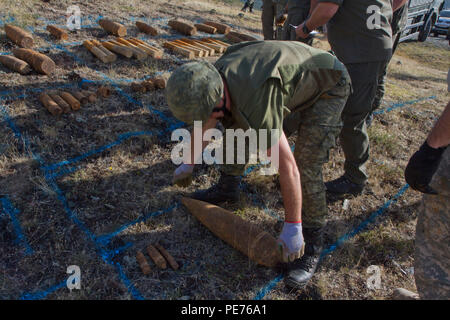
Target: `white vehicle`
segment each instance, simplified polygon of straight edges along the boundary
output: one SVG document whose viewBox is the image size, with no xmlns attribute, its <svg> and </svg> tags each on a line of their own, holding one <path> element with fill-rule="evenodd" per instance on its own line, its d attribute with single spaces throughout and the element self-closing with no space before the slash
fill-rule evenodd
<svg viewBox="0 0 450 320">
<path fill-rule="evenodd" d="M 432 32 L 435 37 L 439 35 L 440 34 L 447 35 L 448 31 L 450 27 L 450 9 L 448 10 L 442 10 L 439 15 L 438 20 L 435 24 L 432 30 Z"/>
<path fill-rule="evenodd" d="M 439 12 L 442 8 L 445 0 L 409 0 L 407 4 L 408 6 L 408 19 L 406 27 L 403 29 L 401 37 L 400 42 L 411 39 L 415 38 L 419 41 L 422 42 L 426 40 L 438 18 Z"/>
</svg>

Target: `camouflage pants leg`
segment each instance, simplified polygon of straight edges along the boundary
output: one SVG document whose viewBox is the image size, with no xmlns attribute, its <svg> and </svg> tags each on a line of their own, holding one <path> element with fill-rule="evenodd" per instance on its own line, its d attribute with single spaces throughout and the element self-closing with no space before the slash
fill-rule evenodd
<svg viewBox="0 0 450 320">
<path fill-rule="evenodd" d="M 326 93 L 326 97 L 321 98 L 312 106 L 303 111 L 295 112 L 291 117 L 298 117 L 300 121 L 298 128 L 298 134 L 294 154 L 300 173 L 302 192 L 302 220 L 304 228 L 319 228 L 324 225 L 327 211 L 325 186 L 323 180 L 323 164 L 329 161 L 329 150 L 335 146 L 335 141 L 342 128 L 341 114 L 349 94 L 350 94 L 350 84 L 344 77 L 336 87 Z M 286 131 L 291 134 L 293 121 L 288 117 L 285 123 Z"/>
<path fill-rule="evenodd" d="M 433 178 L 431 185 L 440 194 L 436 195 L 424 195 L 421 205 L 416 228 L 415 257 L 414 265 L 416 286 L 421 299 L 450 299 L 450 193 L 450 148 L 447 148 L 443 155 L 439 168 Z"/>
</svg>

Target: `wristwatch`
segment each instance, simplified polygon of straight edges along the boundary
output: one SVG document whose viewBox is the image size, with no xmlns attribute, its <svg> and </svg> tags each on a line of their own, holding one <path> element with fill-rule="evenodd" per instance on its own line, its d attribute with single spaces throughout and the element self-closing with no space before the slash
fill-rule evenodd
<svg viewBox="0 0 450 320">
<path fill-rule="evenodd" d="M 303 25 L 302 29 L 303 33 L 307 34 L 311 33 L 311 29 L 310 31 L 306 24 L 307 21 L 306 20 L 303 24 Z"/>
</svg>

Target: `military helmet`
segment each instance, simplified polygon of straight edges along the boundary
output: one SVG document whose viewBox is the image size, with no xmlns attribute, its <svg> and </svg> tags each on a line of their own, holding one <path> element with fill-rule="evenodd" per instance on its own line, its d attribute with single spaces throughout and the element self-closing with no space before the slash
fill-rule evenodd
<svg viewBox="0 0 450 320">
<path fill-rule="evenodd" d="M 206 121 L 210 116 L 214 108 L 220 101 L 223 95 L 224 87 L 221 76 L 215 67 L 211 64 L 205 61 L 197 61 L 184 64 L 173 72 L 166 85 L 166 97 L 169 108 L 176 118 L 188 124 L 193 124 L 193 121 Z"/>
</svg>

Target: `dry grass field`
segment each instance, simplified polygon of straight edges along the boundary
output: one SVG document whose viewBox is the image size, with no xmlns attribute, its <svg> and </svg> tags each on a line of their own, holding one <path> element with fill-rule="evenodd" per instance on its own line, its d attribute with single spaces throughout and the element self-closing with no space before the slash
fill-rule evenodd
<svg viewBox="0 0 450 320">
<path fill-rule="evenodd" d="M 394 288 L 399 287 L 415 290 L 412 266 L 416 218 L 421 195 L 405 187 L 403 172 L 409 157 L 419 147 L 449 99 L 445 79 L 450 66 L 450 51 L 447 44 L 409 42 L 401 44 L 389 67 L 386 96 L 370 130 L 371 152 L 368 168 L 370 176 L 368 190 L 361 196 L 348 199 L 348 207 L 344 208 L 342 200 L 329 204 L 329 222 L 327 226 L 327 243 L 336 245 L 325 255 L 314 278 L 304 291 L 289 290 L 285 287 L 278 271 L 259 266 L 214 236 L 179 204 L 180 197 L 197 189 L 209 188 L 218 178 L 218 168 L 204 165 L 196 169 L 194 182 L 188 189 L 171 185 L 173 169 L 170 153 L 174 143 L 170 141 L 170 131 L 179 124 L 168 111 L 163 90 L 140 94 L 132 92 L 130 82 L 172 71 L 187 60 L 164 49 L 162 59 L 135 60 L 120 58 L 113 64 L 103 64 L 81 45 L 83 40 L 112 38 L 95 21 L 102 15 L 127 25 L 129 35 L 139 37 L 160 48 L 168 38 L 182 37 L 166 25 L 173 17 L 196 23 L 208 19 L 229 24 L 234 29 L 262 38 L 259 10 L 239 16 L 242 3 L 216 0 L 112 0 L 59 1 L 23 0 L 3 0 L 0 4 L 0 54 L 8 54 L 14 46 L 6 37 L 2 27 L 8 21 L 32 31 L 37 48 L 55 61 L 57 68 L 52 77 L 33 73 L 23 76 L 0 67 L 0 299 L 281 299 L 388 299 Z M 233 211 L 276 236 L 284 215 L 277 177 L 259 175 L 254 169 L 244 179 L 241 204 Z M 39 103 L 39 93 L 50 88 L 77 88 L 81 83 L 94 89 L 101 84 L 113 88 L 113 95 L 83 107 L 79 111 L 54 117 Z M 143 275 L 135 258 L 137 250 L 144 251 L 149 243 L 161 243 L 175 258 L 182 267 L 178 270 L 160 270 L 151 262 L 151 275 Z M 54 40 L 45 29 L 47 24 L 65 25 L 66 9 L 71 5 L 79 5 L 82 16 L 82 29 L 71 33 L 67 42 Z M 342 150 L 338 147 L 332 151 L 324 173 L 326 182 L 341 175 L 344 161 Z M 81 290 L 69 291 L 65 285 L 69 265 L 78 265 L 81 270 Z M 373 264 L 381 268 L 381 288 L 373 291 L 367 287 L 367 268 Z M 147 21 L 158 29 L 159 35 L 153 37 L 138 32 L 134 24 L 136 20 Z M 326 39 L 317 39 L 313 46 L 327 48 Z"/>
</svg>

